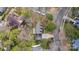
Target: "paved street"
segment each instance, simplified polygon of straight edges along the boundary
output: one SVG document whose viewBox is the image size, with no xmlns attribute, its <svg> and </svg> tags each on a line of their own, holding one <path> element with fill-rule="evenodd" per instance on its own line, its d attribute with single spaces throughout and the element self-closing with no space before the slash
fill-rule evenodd
<svg viewBox="0 0 79 59">
<path fill-rule="evenodd" d="M 53 34 L 54 36 L 54 42 L 52 50 L 56 51 L 60 51 L 61 49 L 61 43 L 59 38 L 60 28 L 63 22 L 63 18 L 62 20 L 63 17 L 66 13 L 69 8 L 65 7 L 62 7 L 60 11 L 58 13 L 56 19 L 54 19 L 55 21 L 55 23 L 57 27 Z"/>
</svg>

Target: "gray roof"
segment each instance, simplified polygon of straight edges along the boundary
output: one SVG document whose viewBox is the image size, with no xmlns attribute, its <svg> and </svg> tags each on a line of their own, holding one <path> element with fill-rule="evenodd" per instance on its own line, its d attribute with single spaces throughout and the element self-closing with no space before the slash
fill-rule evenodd
<svg viewBox="0 0 79 59">
<path fill-rule="evenodd" d="M 79 48 L 79 39 L 75 39 L 77 40 L 73 40 L 72 43 L 72 47 L 75 49 Z"/>
<path fill-rule="evenodd" d="M 12 26 L 19 26 L 19 22 L 17 20 L 14 16 L 14 14 L 10 14 L 8 17 L 9 25 Z"/>
<path fill-rule="evenodd" d="M 74 25 L 78 27 L 79 27 L 79 19 L 76 19 Z"/>
<path fill-rule="evenodd" d="M 4 7 L 0 7 L 0 12 L 4 12 L 6 8 Z"/>
<path fill-rule="evenodd" d="M 36 25 L 35 32 L 37 34 L 42 34 L 42 28 L 44 27 L 42 27 L 40 22 L 39 21 Z"/>
</svg>

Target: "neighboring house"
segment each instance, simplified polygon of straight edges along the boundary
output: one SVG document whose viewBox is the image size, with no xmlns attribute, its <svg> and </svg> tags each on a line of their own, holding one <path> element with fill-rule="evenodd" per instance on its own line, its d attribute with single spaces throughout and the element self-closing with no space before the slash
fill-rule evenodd
<svg viewBox="0 0 79 59">
<path fill-rule="evenodd" d="M 75 39 L 77 40 L 73 40 L 72 43 L 72 48 L 74 49 L 78 49 L 79 51 L 79 39 Z"/>
<path fill-rule="evenodd" d="M 30 25 L 32 25 L 32 20 L 30 19 L 28 19 L 22 16 L 17 15 L 17 14 L 13 12 L 9 14 L 7 19 L 9 23 L 10 26 L 17 26 L 17 27 L 21 25 L 24 25 L 24 23 Z"/>
<path fill-rule="evenodd" d="M 42 39 L 42 35 L 43 29 L 42 25 L 39 21 L 36 25 L 37 26 L 33 29 L 33 33 L 35 36 L 36 41 L 37 40 L 41 40 Z"/>
<path fill-rule="evenodd" d="M 74 20 L 74 23 L 73 24 L 78 27 L 79 27 L 79 19 Z"/>
<path fill-rule="evenodd" d="M 18 20 L 18 16 L 16 16 L 13 12 L 11 15 L 10 13 L 7 19 L 9 23 L 10 26 L 17 26 L 18 27 L 20 25 L 18 21 L 16 20 Z"/>
<path fill-rule="evenodd" d="M 6 9 L 6 7 L 0 7 L 0 14 L 4 12 Z"/>
<path fill-rule="evenodd" d="M 47 12 L 47 8 L 45 7 L 32 7 L 31 9 L 35 12 L 39 13 L 40 14 L 45 15 Z"/>
</svg>

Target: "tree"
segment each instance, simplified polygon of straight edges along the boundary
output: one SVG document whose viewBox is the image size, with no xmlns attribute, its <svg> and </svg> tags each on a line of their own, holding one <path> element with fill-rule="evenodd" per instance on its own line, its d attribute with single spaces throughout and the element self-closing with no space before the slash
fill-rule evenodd
<svg viewBox="0 0 79 59">
<path fill-rule="evenodd" d="M 46 16 L 48 20 L 53 20 L 53 15 L 49 13 L 47 13 Z"/>
<path fill-rule="evenodd" d="M 19 35 L 20 30 L 18 29 L 14 29 L 10 31 L 11 32 L 0 33 L 0 38 L 3 42 L 3 46 L 4 47 L 0 48 L 2 51 L 3 49 L 6 50 L 21 51 L 26 51 L 24 50 L 28 51 L 26 50 L 32 50 L 32 46 L 36 44 L 35 40 L 21 40 L 17 38 L 18 33 Z"/>
<path fill-rule="evenodd" d="M 50 22 L 48 22 L 45 27 L 45 32 L 49 32 L 53 31 L 56 27 L 54 23 Z"/>
<path fill-rule="evenodd" d="M 23 40 L 19 41 L 17 45 L 12 48 L 12 50 L 16 51 L 20 50 L 21 51 L 27 51 L 32 50 L 32 46 L 36 44 L 35 41 L 36 40 Z"/>
<path fill-rule="evenodd" d="M 3 47 L 6 47 L 7 49 L 8 50 L 12 50 L 10 49 L 14 46 L 14 42 L 11 40 L 7 40 L 3 42 Z"/>
<path fill-rule="evenodd" d="M 22 48 L 18 47 L 18 45 L 15 46 L 10 50 L 15 51 L 21 51 L 21 49 Z"/>
<path fill-rule="evenodd" d="M 16 40 L 17 38 L 18 33 L 19 35 L 20 30 L 18 29 L 15 29 L 11 30 L 11 31 L 6 33 L 7 35 L 8 38 L 9 36 L 9 40 Z"/>
<path fill-rule="evenodd" d="M 0 33 L 0 39 L 1 41 L 4 37 L 4 33 Z"/>
<path fill-rule="evenodd" d="M 17 35 L 19 34 L 20 30 L 16 29 L 11 30 L 10 32 L 6 32 L 0 33 L 0 39 L 3 43 L 3 47 L 2 48 L 4 47 L 8 49 L 9 50 L 14 46 L 17 39 Z"/>
</svg>

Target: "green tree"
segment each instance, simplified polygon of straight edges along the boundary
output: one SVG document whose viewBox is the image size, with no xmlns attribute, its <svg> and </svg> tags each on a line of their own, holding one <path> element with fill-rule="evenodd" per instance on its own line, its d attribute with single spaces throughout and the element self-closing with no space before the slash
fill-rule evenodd
<svg viewBox="0 0 79 59">
<path fill-rule="evenodd" d="M 17 36 L 20 32 L 21 31 L 17 29 L 13 29 L 12 31 L 6 33 L 10 40 L 16 40 L 17 38 Z"/>
<path fill-rule="evenodd" d="M 53 31 L 56 27 L 54 23 L 50 22 L 48 22 L 45 27 L 45 32 L 49 32 Z"/>
<path fill-rule="evenodd" d="M 10 49 L 14 46 L 14 42 L 11 40 L 7 40 L 3 42 L 3 47 L 5 47 L 9 50 L 12 50 Z"/>
<path fill-rule="evenodd" d="M 15 51 L 21 51 L 22 48 L 18 47 L 18 45 L 15 46 L 10 50 Z"/>
<path fill-rule="evenodd" d="M 0 33 L 0 39 L 1 39 L 3 43 L 3 47 L 7 47 L 6 48 L 8 47 L 10 49 L 16 44 L 14 43 L 18 41 L 16 41 L 17 39 L 17 35 L 19 34 L 20 30 L 16 29 L 11 30 L 13 31 L 8 32 Z"/>
<path fill-rule="evenodd" d="M 36 44 L 35 41 L 36 40 L 23 40 L 19 41 L 17 45 L 12 48 L 13 51 L 19 51 L 17 50 L 23 51 L 27 51 L 32 50 L 32 46 Z"/>
<path fill-rule="evenodd" d="M 53 15 L 49 13 L 48 14 L 47 12 L 46 17 L 48 20 L 53 20 Z"/>
<path fill-rule="evenodd" d="M 1 41 L 4 37 L 4 33 L 0 33 L 0 39 Z"/>
</svg>

